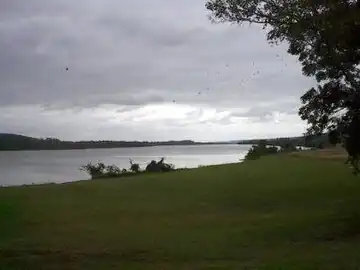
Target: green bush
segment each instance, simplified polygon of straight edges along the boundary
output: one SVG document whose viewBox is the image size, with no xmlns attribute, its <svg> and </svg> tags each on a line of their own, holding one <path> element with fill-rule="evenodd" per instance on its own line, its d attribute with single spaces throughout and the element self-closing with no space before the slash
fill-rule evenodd
<svg viewBox="0 0 360 270">
<path fill-rule="evenodd" d="M 297 147 L 294 145 L 290 143 L 286 143 L 286 144 L 280 146 L 280 152 L 293 152 L 298 151 Z"/>
<path fill-rule="evenodd" d="M 105 174 L 106 172 L 107 167 L 101 162 L 96 163 L 98 164 L 93 164 L 90 162 L 86 165 L 84 165 L 80 167 L 80 171 L 81 170 L 87 173 L 93 178 L 99 177 Z"/>
<path fill-rule="evenodd" d="M 266 141 L 262 141 L 257 145 L 253 145 L 248 152 L 245 157 L 245 160 L 254 160 L 266 155 L 275 154 L 279 152 L 278 148 L 275 146 L 268 146 L 266 145 Z"/>
<path fill-rule="evenodd" d="M 170 164 L 164 163 L 164 158 L 161 159 L 161 160 L 157 162 L 153 160 L 148 164 L 145 170 L 147 171 L 145 172 L 168 172 L 176 170 L 173 164 Z"/>
<path fill-rule="evenodd" d="M 121 169 L 115 165 L 106 166 L 104 163 L 100 162 L 93 164 L 90 162 L 86 165 L 81 166 L 80 169 L 90 175 L 92 179 L 96 178 L 119 177 L 130 176 L 135 174 L 153 172 L 167 172 L 174 171 L 175 169 L 174 165 L 165 163 L 163 158 L 157 162 L 153 160 L 149 163 L 144 171 L 141 170 L 139 164 L 133 162 L 130 158 L 130 167 L 129 171 L 125 169 Z"/>
</svg>

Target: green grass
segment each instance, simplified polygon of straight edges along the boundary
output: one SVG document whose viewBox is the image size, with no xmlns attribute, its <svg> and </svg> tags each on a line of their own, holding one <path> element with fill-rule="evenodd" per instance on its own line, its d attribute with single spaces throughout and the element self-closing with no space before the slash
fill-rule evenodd
<svg viewBox="0 0 360 270">
<path fill-rule="evenodd" d="M 340 162 L 295 156 L 272 156 L 242 164 L 224 165 L 163 174 L 150 174 L 121 179 L 83 181 L 70 184 L 4 188 L 0 189 L 0 269 L 185 269 L 358 269 L 360 262 L 360 178 L 354 177 L 349 169 Z"/>
</svg>

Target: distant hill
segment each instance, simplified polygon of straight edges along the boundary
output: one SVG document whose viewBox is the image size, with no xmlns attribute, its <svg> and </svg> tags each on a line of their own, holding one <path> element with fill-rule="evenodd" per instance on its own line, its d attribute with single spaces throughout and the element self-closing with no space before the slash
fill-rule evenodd
<svg viewBox="0 0 360 270">
<path fill-rule="evenodd" d="M 171 141 L 154 142 L 144 141 L 112 141 L 108 140 L 98 141 L 62 141 L 58 139 L 54 138 L 48 138 L 44 139 L 40 138 L 36 138 L 15 134 L 4 133 L 0 133 L 0 151 L 21 150 L 59 150 L 82 149 L 110 148 L 112 148 L 144 147 L 166 145 L 181 145 L 224 144 L 219 142 L 195 142 L 191 140 Z"/>
</svg>

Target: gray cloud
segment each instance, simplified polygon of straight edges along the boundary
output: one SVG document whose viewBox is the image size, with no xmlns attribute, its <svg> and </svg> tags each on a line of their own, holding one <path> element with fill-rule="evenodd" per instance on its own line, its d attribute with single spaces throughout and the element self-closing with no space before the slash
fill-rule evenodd
<svg viewBox="0 0 360 270">
<path fill-rule="evenodd" d="M 38 106 L 46 110 L 32 112 L 34 117 L 41 118 L 43 111 L 71 109 L 74 115 L 82 108 L 98 108 L 110 103 L 129 112 L 150 104 L 190 105 L 200 107 L 207 106 L 219 111 L 229 111 L 228 115 L 218 119 L 202 120 L 202 113 L 198 111 L 190 112 L 189 118 L 194 121 L 175 124 L 169 120 L 162 124 L 182 127 L 193 125 L 234 125 L 232 118 L 237 115 L 237 108 L 244 108 L 249 111 L 241 116 L 260 121 L 271 121 L 263 117 L 275 111 L 294 114 L 294 107 L 280 104 L 284 98 L 292 98 L 293 102 L 297 102 L 301 93 L 312 85 L 312 81 L 302 76 L 300 67 L 296 60 L 286 54 L 285 46 L 270 48 L 265 39 L 265 34 L 260 27 L 213 25 L 207 20 L 204 2 L 188 0 L 181 1 L 109 0 L 74 1 L 66 0 L 60 2 L 36 0 L 6 0 L 0 2 L 0 108 Z M 10 129 L 30 133 L 31 127 L 22 129 L 12 124 L 2 123 Z M 35 122 L 32 126 L 33 131 L 47 128 L 46 123 L 40 128 Z M 264 102 L 271 102 L 276 105 L 265 107 L 257 105 Z M 21 114 L 19 108 L 13 114 Z"/>
<path fill-rule="evenodd" d="M 272 117 L 274 113 L 297 115 L 299 108 L 299 103 L 294 99 L 289 99 L 283 101 L 281 100 L 277 102 L 272 102 L 263 104 L 255 105 L 247 110 L 239 112 L 233 111 L 230 115 L 230 117 L 245 117 L 251 119 L 251 121 L 258 121 L 260 122 L 272 120 Z"/>
</svg>

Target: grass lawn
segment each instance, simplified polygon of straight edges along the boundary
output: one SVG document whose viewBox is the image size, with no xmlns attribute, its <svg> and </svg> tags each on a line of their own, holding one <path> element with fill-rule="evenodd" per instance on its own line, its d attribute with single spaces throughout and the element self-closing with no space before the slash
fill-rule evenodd
<svg viewBox="0 0 360 270">
<path fill-rule="evenodd" d="M 0 269 L 139 269 L 344 269 L 360 269 L 360 177 L 353 176 L 348 168 L 337 159 L 309 158 L 309 155 L 279 155 L 245 163 L 210 167 L 164 174 L 143 175 L 121 179 L 83 181 L 69 184 L 0 188 Z"/>
</svg>

